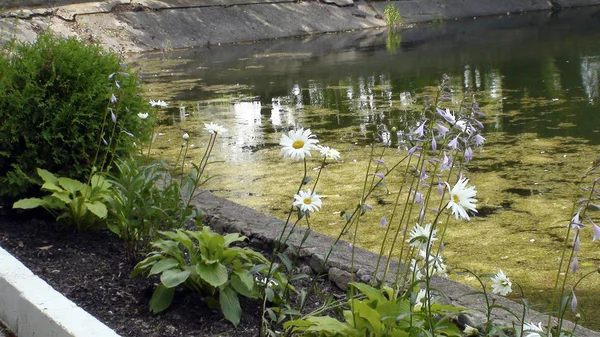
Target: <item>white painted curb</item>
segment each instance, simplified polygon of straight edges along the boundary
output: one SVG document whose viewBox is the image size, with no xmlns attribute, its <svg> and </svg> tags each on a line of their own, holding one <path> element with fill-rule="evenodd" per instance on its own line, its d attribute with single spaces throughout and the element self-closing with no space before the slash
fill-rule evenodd
<svg viewBox="0 0 600 337">
<path fill-rule="evenodd" d="M 0 247 L 0 319 L 16 334 L 20 337 L 119 337 L 117 333 L 62 295 L 37 276 L 10 254 Z"/>
</svg>

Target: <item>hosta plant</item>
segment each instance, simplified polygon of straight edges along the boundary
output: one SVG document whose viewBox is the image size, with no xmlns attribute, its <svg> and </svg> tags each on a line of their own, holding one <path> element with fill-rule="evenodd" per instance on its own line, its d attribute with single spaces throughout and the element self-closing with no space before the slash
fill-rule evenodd
<svg viewBox="0 0 600 337">
<path fill-rule="evenodd" d="M 30 209 L 38 207 L 42 207 L 48 211 L 56 218 L 57 222 L 74 227 L 79 231 L 94 229 L 103 224 L 103 219 L 107 218 L 107 198 L 110 192 L 111 184 L 98 174 L 91 175 L 89 183 L 84 183 L 70 178 L 62 177 L 58 177 L 46 170 L 38 168 L 37 172 L 44 182 L 41 189 L 52 194 L 39 198 L 27 198 L 19 200 L 13 204 L 13 208 Z"/>
<path fill-rule="evenodd" d="M 161 237 L 152 242 L 153 251 L 149 253 L 145 259 L 136 265 L 130 276 L 134 277 L 141 274 L 152 275 L 160 274 L 160 283 L 155 290 L 150 302 L 150 310 L 156 314 L 170 307 L 177 286 L 182 285 L 199 294 L 207 304 L 221 310 L 226 319 L 236 325 L 240 322 L 242 312 L 238 296 L 241 295 L 250 298 L 259 298 L 261 294 L 260 290 L 261 286 L 269 288 L 282 283 L 284 276 L 279 272 L 276 278 L 265 279 L 260 273 L 268 268 L 268 261 L 263 255 L 248 248 L 232 247 L 232 243 L 244 241 L 246 237 L 234 233 L 223 236 L 214 232 L 205 225 L 200 231 L 182 230 L 158 232 Z"/>
<path fill-rule="evenodd" d="M 461 332 L 455 325 L 450 322 L 450 318 L 467 309 L 432 302 L 436 299 L 430 299 L 430 311 L 426 307 L 427 300 L 423 297 L 424 290 L 419 291 L 417 286 L 411 287 L 414 291 L 407 292 L 402 296 L 397 296 L 392 288 L 385 286 L 380 289 L 361 283 L 350 283 L 354 294 L 346 303 L 343 311 L 344 321 L 328 316 L 308 315 L 300 319 L 287 322 L 283 325 L 294 335 L 311 336 L 379 336 L 402 337 L 428 335 L 430 330 L 434 330 L 436 336 L 461 336 Z"/>
</svg>

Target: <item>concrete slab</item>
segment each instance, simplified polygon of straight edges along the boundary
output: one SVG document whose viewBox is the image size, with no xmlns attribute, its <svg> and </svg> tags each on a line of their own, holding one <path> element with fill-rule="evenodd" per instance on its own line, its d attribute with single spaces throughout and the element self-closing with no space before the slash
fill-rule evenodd
<svg viewBox="0 0 600 337">
<path fill-rule="evenodd" d="M 276 38 L 379 27 L 385 24 L 381 19 L 377 19 L 372 11 L 366 7 L 341 7 L 324 5 L 314 2 L 303 2 L 301 3 L 280 3 L 267 6 L 245 6 L 189 8 L 184 11 L 167 10 L 157 11 L 123 12 L 82 16 L 78 17 L 78 24 L 90 30 L 91 34 L 99 39 L 102 44 L 116 50 L 134 51 L 151 50 L 166 50 L 214 44 L 261 40 L 267 37 Z M 123 45 L 127 41 L 133 41 L 133 44 Z"/>
</svg>

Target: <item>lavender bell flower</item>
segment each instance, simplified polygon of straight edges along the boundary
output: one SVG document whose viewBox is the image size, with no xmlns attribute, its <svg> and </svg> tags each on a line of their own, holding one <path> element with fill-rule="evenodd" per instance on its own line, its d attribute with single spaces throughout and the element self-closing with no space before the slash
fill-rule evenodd
<svg viewBox="0 0 600 337">
<path fill-rule="evenodd" d="M 476 124 L 479 129 L 483 129 L 484 127 L 482 123 L 476 119 L 472 118 L 471 121 L 475 124 Z"/>
<path fill-rule="evenodd" d="M 426 173 L 426 167 L 423 166 L 423 167 L 420 173 L 420 180 L 421 182 L 425 180 L 428 176 Z"/>
<path fill-rule="evenodd" d="M 574 292 L 572 294 L 571 308 L 573 313 L 576 313 L 577 309 L 577 299 Z"/>
<path fill-rule="evenodd" d="M 573 243 L 573 247 L 574 251 L 579 251 L 580 245 L 579 233 L 577 233 L 574 238 Z"/>
<path fill-rule="evenodd" d="M 427 120 L 424 120 L 421 125 L 416 129 L 412 132 L 411 131 L 411 135 L 415 135 L 420 137 L 420 138 L 424 136 L 424 127 Z"/>
<path fill-rule="evenodd" d="M 375 172 L 375 176 L 379 177 L 380 179 L 384 179 L 385 177 L 386 176 L 382 173 L 378 173 L 380 172 L 376 173 Z"/>
<path fill-rule="evenodd" d="M 578 259 L 576 255 L 573 259 L 572 266 L 572 273 L 576 273 L 576 272 L 578 269 Z"/>
<path fill-rule="evenodd" d="M 442 195 L 444 191 L 445 186 L 447 186 L 443 183 L 445 182 L 439 181 L 438 184 L 438 188 L 437 188 L 439 196 L 440 195 Z"/>
<path fill-rule="evenodd" d="M 114 115 L 113 111 L 111 111 L 111 120 L 115 123 L 117 122 L 117 118 L 115 114 Z"/>
<path fill-rule="evenodd" d="M 110 102 L 114 104 L 115 103 L 116 103 L 118 99 L 117 98 L 114 94 L 111 94 L 110 101 Z"/>
<path fill-rule="evenodd" d="M 431 145 L 432 151 L 436 151 L 437 149 L 437 144 L 435 139 L 435 135 L 432 134 L 432 138 Z"/>
<path fill-rule="evenodd" d="M 471 147 L 467 147 L 467 148 L 464 153 L 464 158 L 466 163 L 467 163 L 471 160 L 473 155 L 473 151 L 472 151 Z"/>
<path fill-rule="evenodd" d="M 443 125 L 438 123 L 436 127 L 434 128 L 438 133 L 439 136 L 443 138 L 444 138 L 446 134 L 449 130 L 446 126 Z"/>
<path fill-rule="evenodd" d="M 452 156 L 451 154 L 449 157 L 444 152 L 444 156 L 441 168 L 441 171 L 445 171 L 450 169 L 452 166 L 452 161 L 453 163 Z"/>
<path fill-rule="evenodd" d="M 473 144 L 476 146 L 482 146 L 486 139 L 479 134 L 477 134 L 472 138 L 473 140 Z"/>
<path fill-rule="evenodd" d="M 458 140 L 459 136 L 458 134 L 455 138 L 448 143 L 448 148 L 452 149 L 454 150 L 458 148 Z"/>
<path fill-rule="evenodd" d="M 386 226 L 388 222 L 387 221 L 386 215 L 384 215 L 380 220 L 379 224 L 381 228 Z"/>
<path fill-rule="evenodd" d="M 421 193 L 417 191 L 415 191 L 414 202 L 420 205 L 423 205 L 423 197 Z"/>
<path fill-rule="evenodd" d="M 437 113 L 443 118 L 450 123 L 454 125 L 456 122 L 456 120 L 453 114 L 450 113 L 449 109 L 441 110 L 443 109 L 437 108 L 436 109 Z"/>
<path fill-rule="evenodd" d="M 596 225 L 596 224 L 592 222 L 593 228 L 593 237 L 592 241 L 596 241 L 596 239 L 600 239 L 600 227 Z"/>
</svg>

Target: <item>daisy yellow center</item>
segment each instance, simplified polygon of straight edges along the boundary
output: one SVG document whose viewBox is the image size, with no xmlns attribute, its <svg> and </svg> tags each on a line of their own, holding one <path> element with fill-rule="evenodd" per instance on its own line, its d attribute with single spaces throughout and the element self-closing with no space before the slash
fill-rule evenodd
<svg viewBox="0 0 600 337">
<path fill-rule="evenodd" d="M 453 198 L 452 196 L 454 202 L 457 203 L 459 203 L 460 200 L 458 196 L 455 194 L 454 196 L 453 194 Z"/>
<path fill-rule="evenodd" d="M 297 140 L 293 142 L 292 147 L 295 149 L 300 149 L 304 147 L 304 141 L 300 140 Z"/>
<path fill-rule="evenodd" d="M 305 198 L 303 201 L 304 204 L 310 205 L 312 202 L 310 198 Z"/>
</svg>

